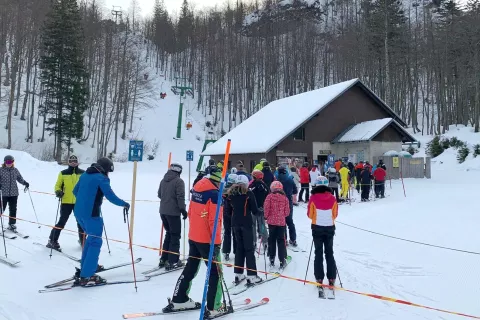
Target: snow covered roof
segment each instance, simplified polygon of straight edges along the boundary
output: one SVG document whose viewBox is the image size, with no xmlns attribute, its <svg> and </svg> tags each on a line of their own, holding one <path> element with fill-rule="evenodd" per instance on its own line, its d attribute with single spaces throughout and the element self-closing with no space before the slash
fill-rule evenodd
<svg viewBox="0 0 480 320">
<path fill-rule="evenodd" d="M 360 79 L 354 79 L 343 82 L 319 89 L 277 100 L 270 103 L 261 109 L 229 132 L 213 144 L 210 144 L 202 154 L 206 156 L 225 154 L 227 140 L 231 139 L 230 154 L 258 153 L 263 154 L 268 152 L 272 149 L 287 136 L 291 134 L 337 98 L 353 86 L 358 84 L 392 116 L 404 125 L 403 120 L 396 114 L 381 100 L 369 89 L 361 83 Z M 295 117 L 289 117 L 293 110 L 295 110 Z"/>
<path fill-rule="evenodd" d="M 417 140 L 412 136 L 404 129 L 392 118 L 383 118 L 385 119 L 380 119 L 368 121 L 356 124 L 351 126 L 341 134 L 334 139 L 331 143 L 341 143 L 360 142 L 369 141 L 376 137 L 378 134 L 391 124 L 395 126 L 395 129 L 401 132 L 405 136 L 411 139 L 412 142 Z"/>
</svg>

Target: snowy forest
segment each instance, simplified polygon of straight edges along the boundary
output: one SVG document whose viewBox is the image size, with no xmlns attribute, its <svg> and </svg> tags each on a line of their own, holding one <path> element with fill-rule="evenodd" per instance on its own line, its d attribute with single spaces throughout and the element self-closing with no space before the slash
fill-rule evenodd
<svg viewBox="0 0 480 320">
<path fill-rule="evenodd" d="M 233 1 L 212 9 L 198 9 L 186 0 L 179 2 L 179 14 L 169 14 L 162 0 L 156 0 L 154 12 L 140 14 L 138 0 L 133 0 L 129 8 L 104 8 L 95 0 L 0 0 L 0 110 L 7 117 L 1 119 L 9 135 L 7 148 L 12 148 L 9 128 L 14 117 L 28 122 L 26 138 L 33 142 L 33 126 L 43 126 L 42 142 L 46 133 L 56 135 L 55 158 L 60 158 L 63 146 L 92 139 L 99 156 L 107 154 L 107 142 L 118 138 L 124 139 L 133 122 L 136 108 L 148 107 L 142 99 L 152 94 L 158 97 L 161 89 L 152 87 L 147 70 L 153 68 L 172 82 L 178 76 L 194 88 L 197 107 L 221 134 L 234 127 L 271 101 L 354 78 L 360 78 L 411 125 L 414 131 L 424 134 L 441 134 L 450 124 L 469 124 L 480 130 L 480 0 L 469 0 L 461 5 L 454 0 L 295 0 Z M 67 78 L 50 58 L 55 55 L 78 72 L 72 75 L 72 86 L 67 85 L 57 75 Z M 65 48 L 61 41 L 74 44 Z M 51 13 L 56 5 L 57 9 L 57 17 Z M 293 117 L 296 106 L 292 106 Z"/>
</svg>

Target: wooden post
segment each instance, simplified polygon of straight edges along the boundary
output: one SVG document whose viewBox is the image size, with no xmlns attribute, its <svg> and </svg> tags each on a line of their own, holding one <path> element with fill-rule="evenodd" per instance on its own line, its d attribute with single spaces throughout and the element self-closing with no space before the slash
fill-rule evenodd
<svg viewBox="0 0 480 320">
<path fill-rule="evenodd" d="M 130 238 L 133 244 L 133 240 L 134 220 L 135 207 L 136 191 L 136 186 L 137 166 L 137 161 L 134 161 L 133 177 L 132 184 L 132 200 L 130 211 L 130 231 L 129 229 L 130 234 Z"/>
</svg>

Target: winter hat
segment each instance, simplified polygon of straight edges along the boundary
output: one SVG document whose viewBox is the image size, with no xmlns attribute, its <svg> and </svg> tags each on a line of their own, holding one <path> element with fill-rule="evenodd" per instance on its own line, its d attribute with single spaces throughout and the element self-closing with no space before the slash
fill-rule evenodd
<svg viewBox="0 0 480 320">
<path fill-rule="evenodd" d="M 306 162 L 304 162 L 302 166 L 303 167 L 308 167 L 308 163 Z"/>
<path fill-rule="evenodd" d="M 72 154 L 68 159 L 68 162 L 78 162 L 78 158 L 77 156 Z"/>
<path fill-rule="evenodd" d="M 275 181 L 271 183 L 270 189 L 272 192 L 276 191 L 283 190 L 283 186 L 281 182 L 279 181 Z"/>
<path fill-rule="evenodd" d="M 295 172 L 296 173 L 297 172 L 297 168 L 296 167 L 292 167 L 290 168 L 291 172 Z"/>
<path fill-rule="evenodd" d="M 249 182 L 248 178 L 244 175 L 240 175 L 238 176 L 237 177 L 237 182 L 235 183 L 248 187 L 249 183 Z"/>
<path fill-rule="evenodd" d="M 215 165 L 215 160 L 214 159 L 210 159 L 209 161 L 209 165 Z"/>
<path fill-rule="evenodd" d="M 180 174 L 181 174 L 183 169 L 182 165 L 181 165 L 177 163 L 172 163 L 170 166 L 169 170 L 176 172 Z"/>
<path fill-rule="evenodd" d="M 329 182 L 329 181 L 326 177 L 322 176 L 319 176 L 316 180 L 316 185 L 319 186 L 328 186 Z"/>
<path fill-rule="evenodd" d="M 6 161 L 10 162 L 14 162 L 14 157 L 10 155 L 6 155 L 4 158 L 4 163 L 8 162 Z"/>
<path fill-rule="evenodd" d="M 231 173 L 230 175 L 229 173 L 227 180 L 227 184 L 233 184 L 237 183 L 238 177 L 236 174 Z"/>
<path fill-rule="evenodd" d="M 231 174 L 236 174 L 237 173 L 237 169 L 238 168 L 234 167 L 232 168 L 231 169 Z"/>
<path fill-rule="evenodd" d="M 209 175 L 209 179 L 215 182 L 219 183 L 221 181 L 222 177 L 222 171 L 217 168 L 215 168 L 215 169 L 211 171 Z"/>
<path fill-rule="evenodd" d="M 282 165 L 278 167 L 278 173 L 281 174 L 287 174 L 287 170 L 285 166 L 283 165 Z"/>
<path fill-rule="evenodd" d="M 260 163 L 261 163 L 268 161 L 264 158 L 263 157 L 260 161 Z"/>
<path fill-rule="evenodd" d="M 263 164 L 263 168 L 268 168 L 266 167 L 270 168 L 270 164 L 266 161 L 264 161 Z"/>
<path fill-rule="evenodd" d="M 253 171 L 252 174 L 253 177 L 258 180 L 261 179 L 259 180 L 263 179 L 264 175 L 262 171 L 256 169 L 256 170 Z"/>
<path fill-rule="evenodd" d="M 114 172 L 114 166 L 113 162 L 109 158 L 103 157 L 97 160 L 97 165 L 98 165 L 102 168 L 105 173 Z"/>
</svg>

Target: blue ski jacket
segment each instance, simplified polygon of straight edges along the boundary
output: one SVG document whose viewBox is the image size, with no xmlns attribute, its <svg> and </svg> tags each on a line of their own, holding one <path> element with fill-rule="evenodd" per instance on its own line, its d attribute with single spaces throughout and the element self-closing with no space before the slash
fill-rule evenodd
<svg viewBox="0 0 480 320">
<path fill-rule="evenodd" d="M 109 179 L 107 175 L 103 173 L 103 170 L 95 164 L 86 170 L 81 176 L 73 191 L 76 198 L 76 201 L 74 209 L 75 215 L 82 218 L 99 217 L 104 196 L 112 203 L 118 206 L 129 206 L 126 202 L 117 197 L 111 188 Z"/>
</svg>

